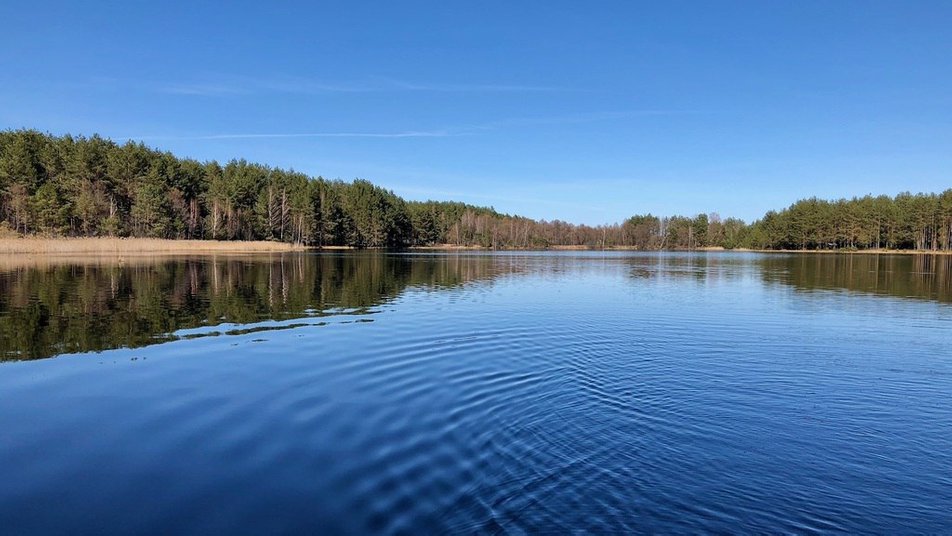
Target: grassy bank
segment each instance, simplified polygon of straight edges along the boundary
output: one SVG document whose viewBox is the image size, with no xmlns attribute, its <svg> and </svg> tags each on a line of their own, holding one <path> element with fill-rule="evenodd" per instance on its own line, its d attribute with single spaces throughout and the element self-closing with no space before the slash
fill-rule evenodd
<svg viewBox="0 0 952 536">
<path fill-rule="evenodd" d="M 16 238 L 0 238 L 0 255 L 22 254 L 53 255 L 93 254 L 98 255 L 155 255 L 221 253 L 253 253 L 299 251 L 306 250 L 304 246 L 285 243 L 265 241 L 174 240 L 139 238 L 55 238 L 20 237 Z"/>
</svg>

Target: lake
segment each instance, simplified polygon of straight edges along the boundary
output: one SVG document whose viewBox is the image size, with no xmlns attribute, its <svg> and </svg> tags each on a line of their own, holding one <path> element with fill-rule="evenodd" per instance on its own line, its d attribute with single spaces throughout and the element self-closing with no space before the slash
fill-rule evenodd
<svg viewBox="0 0 952 536">
<path fill-rule="evenodd" d="M 0 527 L 7 534 L 178 533 L 314 533 L 817 532 L 948 533 L 952 523 L 952 256 L 711 253 L 506 253 L 359 253 L 106 260 L 4 259 L 0 266 Z"/>
</svg>

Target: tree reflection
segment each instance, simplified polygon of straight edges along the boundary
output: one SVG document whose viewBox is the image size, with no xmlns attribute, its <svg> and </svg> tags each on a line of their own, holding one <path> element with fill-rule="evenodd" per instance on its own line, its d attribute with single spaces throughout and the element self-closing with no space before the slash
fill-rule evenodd
<svg viewBox="0 0 952 536">
<path fill-rule="evenodd" d="M 823 254 L 803 254 L 799 255 L 765 255 L 761 261 L 763 279 L 767 282 L 777 282 L 790 285 L 801 291 L 832 290 L 847 290 L 896 297 L 926 299 L 948 303 L 952 302 L 952 257 L 944 255 L 875 255 L 863 254 L 845 255 Z"/>
<path fill-rule="evenodd" d="M 451 288 L 475 281 L 489 280 L 498 273 L 519 270 L 518 264 L 493 262 L 492 257 L 424 256 L 369 254 L 314 255 L 308 254 L 284 254 L 267 256 L 240 256 L 150 259 L 88 259 L 80 261 L 17 263 L 0 273 L 0 360 L 33 359 L 68 353 L 143 346 L 175 338 L 178 330 L 229 323 L 245 324 L 271 319 L 282 320 L 342 312 L 363 312 L 392 300 L 410 287 Z"/>
</svg>

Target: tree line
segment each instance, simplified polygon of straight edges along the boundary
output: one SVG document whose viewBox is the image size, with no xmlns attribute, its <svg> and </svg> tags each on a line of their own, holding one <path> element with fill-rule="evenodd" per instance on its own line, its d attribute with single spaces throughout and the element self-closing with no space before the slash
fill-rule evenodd
<svg viewBox="0 0 952 536">
<path fill-rule="evenodd" d="M 777 249 L 884 249 L 952 250 L 952 188 L 938 194 L 913 194 L 906 192 L 893 197 L 883 195 L 830 201 L 813 198 L 798 201 L 788 208 L 778 212 L 771 211 L 750 227 L 748 242 L 754 247 Z"/>
<path fill-rule="evenodd" d="M 319 246 L 400 247 L 446 244 L 500 248 L 543 248 L 557 245 L 599 247 L 624 247 L 649 250 L 709 247 L 773 249 L 853 249 L 876 248 L 952 250 L 952 188 L 940 194 L 908 194 L 827 201 L 814 198 L 802 200 L 781 211 L 772 211 L 752 224 L 714 214 L 662 217 L 649 214 L 633 216 L 622 223 L 596 226 L 532 219 L 500 213 L 491 208 L 446 201 L 408 201 L 365 180 L 331 180 L 236 159 L 226 163 L 180 158 L 133 141 L 120 144 L 98 136 L 55 136 L 34 130 L 0 131 L 0 226 L 24 235 L 149 237 L 175 239 L 272 240 Z"/>
</svg>

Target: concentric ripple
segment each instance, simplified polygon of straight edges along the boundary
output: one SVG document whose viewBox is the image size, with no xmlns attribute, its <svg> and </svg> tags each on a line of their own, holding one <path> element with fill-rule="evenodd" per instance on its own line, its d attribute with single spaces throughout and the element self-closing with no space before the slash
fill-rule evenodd
<svg viewBox="0 0 952 536">
<path fill-rule="evenodd" d="M 332 307 L 314 307 L 316 291 L 287 309 L 255 301 L 257 320 L 181 327 L 155 344 L 0 365 L 0 527 L 11 533 L 444 533 L 821 532 L 942 533 L 952 524 L 952 362 L 949 358 L 952 313 L 941 289 L 923 287 L 912 261 L 889 268 L 908 270 L 895 296 L 881 285 L 835 286 L 854 277 L 821 275 L 812 287 L 800 259 L 741 255 L 640 255 L 571 253 L 551 255 L 399 256 L 339 263 L 307 257 L 294 263 L 320 262 L 322 271 L 341 267 L 380 283 L 363 264 L 427 274 L 397 291 L 388 285 L 380 299 L 338 278 L 357 298 L 343 298 L 341 288 L 322 288 Z M 324 273 L 317 281 L 335 281 L 335 274 Z M 870 272 L 860 261 L 849 268 Z"/>
</svg>

